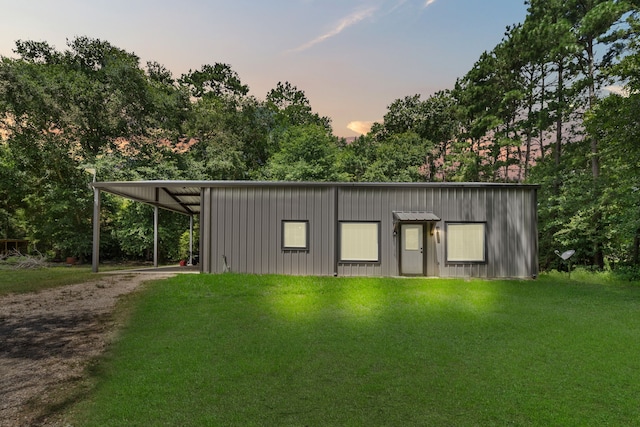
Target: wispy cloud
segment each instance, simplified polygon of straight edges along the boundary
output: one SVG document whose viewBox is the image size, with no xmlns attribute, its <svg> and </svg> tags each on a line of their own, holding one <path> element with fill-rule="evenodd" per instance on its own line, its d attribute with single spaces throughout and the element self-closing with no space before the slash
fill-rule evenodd
<svg viewBox="0 0 640 427">
<path fill-rule="evenodd" d="M 393 5 L 387 13 L 387 15 L 395 13 L 397 10 L 402 8 L 411 0 L 395 0 L 395 2 Z M 421 9 L 423 10 L 425 9 L 436 2 L 438 0 L 420 0 L 421 4 L 422 2 Z M 413 5 L 417 4 L 412 2 Z"/>
<path fill-rule="evenodd" d="M 365 9 L 356 11 L 340 20 L 332 29 L 318 37 L 296 48 L 289 50 L 290 53 L 292 53 L 304 51 L 331 38 L 336 36 L 348 28 L 373 15 L 378 8 L 376 7 L 372 7 Z"/>
<path fill-rule="evenodd" d="M 390 10 L 388 13 L 392 13 L 403 6 L 407 1 L 408 0 L 396 0 L 395 4 L 394 5 Z"/>
<path fill-rule="evenodd" d="M 325 33 L 295 48 L 288 50 L 287 53 L 296 53 L 304 51 L 329 39 L 338 35 L 348 28 L 357 24 L 364 20 L 373 16 L 380 9 L 380 5 L 357 10 L 341 19 L 335 26 Z M 411 0 L 395 0 L 394 6 L 382 15 L 388 15 L 393 13 Z M 421 9 L 425 9 L 436 2 L 438 0 L 420 0 L 424 2 Z"/>
</svg>

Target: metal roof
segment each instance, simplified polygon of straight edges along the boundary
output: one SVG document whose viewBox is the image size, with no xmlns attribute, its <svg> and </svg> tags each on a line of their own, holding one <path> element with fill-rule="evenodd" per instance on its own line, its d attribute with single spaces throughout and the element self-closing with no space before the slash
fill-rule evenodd
<svg viewBox="0 0 640 427">
<path fill-rule="evenodd" d="M 200 215 L 201 207 L 200 201 L 203 188 L 242 187 L 336 187 L 340 188 L 367 187 L 383 187 L 392 188 L 396 187 L 413 188 L 494 188 L 498 187 L 513 188 L 540 188 L 536 185 L 497 183 L 444 183 L 440 182 L 408 183 L 389 182 L 381 183 L 310 182 L 256 181 L 194 181 L 182 180 L 178 181 L 164 180 L 149 181 L 92 182 L 93 187 L 102 191 L 118 195 L 136 201 L 156 206 L 160 208 L 188 215 Z M 436 219 L 416 219 L 412 221 L 435 221 L 440 220 L 432 214 Z"/>
<path fill-rule="evenodd" d="M 188 215 L 196 215 L 200 213 L 201 186 L 185 181 L 133 181 L 129 182 L 98 182 L 92 183 L 93 187 L 109 193 L 115 194 L 132 200 L 152 205 L 164 209 Z"/>
<path fill-rule="evenodd" d="M 441 219 L 432 212 L 411 212 L 393 211 L 394 220 L 398 221 L 409 222 L 420 222 L 437 221 Z"/>
</svg>

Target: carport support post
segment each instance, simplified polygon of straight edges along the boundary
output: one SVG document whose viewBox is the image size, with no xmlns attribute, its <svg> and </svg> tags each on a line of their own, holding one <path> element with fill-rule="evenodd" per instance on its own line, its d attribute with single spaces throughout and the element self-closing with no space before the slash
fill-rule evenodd
<svg viewBox="0 0 640 427">
<path fill-rule="evenodd" d="M 154 206 L 154 268 L 158 268 L 158 228 L 159 214 L 159 210 L 158 206 Z"/>
<path fill-rule="evenodd" d="M 100 190 L 94 187 L 94 200 L 93 223 L 93 239 L 92 262 L 92 271 L 97 274 L 98 270 L 99 258 L 100 236 Z"/>
<path fill-rule="evenodd" d="M 188 264 L 191 265 L 193 264 L 193 215 L 191 215 L 190 218 L 189 239 L 189 260 Z"/>
</svg>

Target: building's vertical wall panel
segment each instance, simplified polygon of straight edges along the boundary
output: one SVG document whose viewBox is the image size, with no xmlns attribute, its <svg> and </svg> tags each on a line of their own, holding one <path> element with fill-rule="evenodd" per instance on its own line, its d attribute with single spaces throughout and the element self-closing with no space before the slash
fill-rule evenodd
<svg viewBox="0 0 640 427">
<path fill-rule="evenodd" d="M 239 265 L 239 270 L 245 272 L 247 271 L 247 262 L 249 254 L 249 248 L 253 247 L 253 245 L 243 245 L 242 243 L 247 242 L 250 235 L 248 232 L 247 222 L 248 212 L 248 195 L 249 189 L 238 192 L 238 217 L 239 219 L 238 224 L 240 239 L 233 241 L 238 246 L 237 251 L 239 258 L 237 262 Z M 250 239 L 253 239 L 252 234 Z"/>
<path fill-rule="evenodd" d="M 486 224 L 486 234 L 487 238 L 485 250 L 488 262 L 487 267 L 487 275 L 494 278 L 497 273 L 497 263 L 493 261 L 497 259 L 500 255 L 500 250 L 499 239 L 489 238 L 499 232 L 500 228 L 496 221 L 497 218 L 495 210 L 496 202 L 495 200 L 496 192 L 491 189 L 487 189 L 485 192 L 485 200 L 484 200 L 487 223 Z"/>
<path fill-rule="evenodd" d="M 427 251 L 427 269 L 426 274 L 430 277 L 439 277 L 441 273 L 442 252 L 440 249 L 442 245 L 441 234 L 442 225 L 439 223 L 432 223 L 428 225 L 425 247 Z M 441 188 L 434 188 L 430 190 L 430 194 L 427 200 L 427 206 L 431 206 L 433 212 L 441 206 Z"/>
<path fill-rule="evenodd" d="M 259 267 L 255 269 L 257 274 L 266 274 L 269 270 L 269 252 L 262 249 L 268 245 L 270 229 L 270 213 L 266 206 L 265 200 L 269 201 L 270 193 L 269 188 L 262 190 L 256 189 L 254 194 L 255 200 L 256 218 L 260 225 L 260 234 L 259 245 L 257 245 L 256 249 L 259 253 L 260 262 Z"/>
<path fill-rule="evenodd" d="M 200 271 L 204 273 L 208 273 L 212 272 L 211 259 L 212 261 L 211 243 L 213 234 L 211 228 L 212 223 L 211 216 L 211 188 L 203 188 L 201 191 L 201 198 L 200 203 L 201 207 L 200 222 L 199 255 Z"/>
<path fill-rule="evenodd" d="M 530 245 L 531 251 L 531 255 L 529 260 L 530 266 L 528 270 L 532 275 L 533 277 L 537 277 L 539 273 L 539 265 L 538 261 L 539 253 L 539 243 L 538 220 L 537 208 L 538 204 L 537 195 L 537 191 L 530 191 L 528 199 L 529 207 L 527 211 L 528 217 L 527 221 L 530 229 L 529 236 L 535 239 L 535 243 Z"/>
<path fill-rule="evenodd" d="M 508 254 L 507 265 L 505 266 L 506 276 L 518 276 L 524 269 L 525 260 L 521 258 L 522 246 L 515 239 L 519 234 L 522 235 L 524 231 L 520 225 L 522 220 L 521 209 L 521 205 L 522 201 L 520 192 L 509 189 L 504 193 L 508 202 L 506 205 L 506 216 L 505 221 L 506 225 L 505 229 L 507 242 L 507 250 Z"/>
<path fill-rule="evenodd" d="M 381 266 L 381 274 L 384 276 L 395 276 L 399 274 L 399 248 L 397 244 L 397 240 L 393 235 L 394 231 L 393 226 L 393 221 L 392 217 L 390 222 L 385 222 L 382 226 L 381 236 L 382 246 L 382 251 L 381 255 L 383 260 L 392 260 L 389 262 L 384 262 Z M 377 194 L 376 206 L 379 206 L 381 210 L 381 215 L 384 219 L 385 213 L 385 206 L 390 206 L 394 194 L 386 189 L 382 188 Z"/>
<path fill-rule="evenodd" d="M 307 257 L 300 257 L 299 262 L 306 264 L 305 268 L 309 275 L 317 275 L 316 268 L 316 257 L 312 256 Z M 316 197 L 306 197 L 306 203 L 301 203 L 301 211 L 304 212 L 304 216 L 310 217 L 314 211 L 314 204 L 315 206 Z M 315 224 L 315 226 L 321 228 L 321 224 Z"/>
<path fill-rule="evenodd" d="M 202 242 L 203 272 L 223 273 L 223 256 L 232 272 L 268 274 L 333 275 L 335 211 L 330 194 L 333 189 L 329 187 L 291 187 L 274 184 L 273 186 L 223 187 L 205 188 L 203 202 L 206 207 L 202 214 Z M 283 251 L 282 246 L 282 220 L 309 220 L 309 251 Z"/>
<path fill-rule="evenodd" d="M 263 202 L 264 203 L 263 210 L 267 212 L 269 220 L 268 225 L 268 235 L 267 244 L 262 248 L 268 255 L 268 263 L 267 270 L 263 273 L 272 273 L 277 271 L 277 252 L 276 247 L 278 236 L 279 228 L 274 225 L 278 216 L 277 208 L 279 188 L 267 188 L 265 189 L 261 189 Z M 264 200 L 265 194 L 266 193 L 267 201 Z"/>
<path fill-rule="evenodd" d="M 504 274 L 501 267 L 506 263 L 501 261 L 501 257 L 507 256 L 506 252 L 505 241 L 503 234 L 504 227 L 502 211 L 504 207 L 502 198 L 503 192 L 491 189 L 487 191 L 492 195 L 489 197 L 490 203 L 485 206 L 487 226 L 486 227 L 486 236 L 487 258 L 490 274 L 500 278 Z"/>
<path fill-rule="evenodd" d="M 487 255 L 486 274 L 481 277 L 527 277 L 537 274 L 537 263 L 532 255 L 537 252 L 537 229 L 531 223 L 536 211 L 535 198 L 535 190 L 528 188 L 496 188 L 486 190 L 488 195 L 486 204 L 487 222 Z"/>
<path fill-rule="evenodd" d="M 233 245 L 234 238 L 237 239 L 239 227 L 239 223 L 234 220 L 234 210 L 235 204 L 233 199 L 234 191 L 235 189 L 232 188 L 227 190 L 225 189 L 220 192 L 223 197 L 220 207 L 222 222 L 218 222 L 216 227 L 220 237 L 221 237 L 218 247 L 221 247 L 221 255 L 224 255 L 224 262 L 226 266 L 231 267 L 237 270 L 236 259 L 234 258 L 233 251 L 235 245 Z M 219 260 L 223 257 L 219 257 L 218 261 L 218 265 L 221 265 Z M 230 224 L 227 228 L 226 224 Z"/>
<path fill-rule="evenodd" d="M 247 193 L 248 207 L 247 213 L 248 217 L 248 234 L 249 236 L 253 235 L 254 245 L 249 248 L 250 257 L 247 261 L 248 265 L 252 265 L 255 273 L 260 273 L 262 266 L 262 251 L 258 249 L 262 247 L 262 235 L 261 224 L 259 220 L 258 206 L 258 202 L 255 194 L 257 189 L 253 188 L 250 188 Z"/>
<path fill-rule="evenodd" d="M 293 206 L 292 205 L 292 201 L 294 189 L 290 188 L 285 188 L 282 190 L 281 201 L 278 205 L 282 207 L 279 217 L 283 219 L 300 219 L 292 215 Z M 295 274 L 292 269 L 292 259 L 296 253 L 290 252 L 290 256 L 286 256 L 280 251 L 278 251 L 280 263 L 280 267 L 278 272 L 291 272 L 291 274 Z M 279 240 L 278 247 L 282 248 L 282 240 L 281 223 L 276 226 L 279 230 L 278 235 Z"/>
<path fill-rule="evenodd" d="M 229 192 L 227 205 L 227 209 L 225 213 L 227 219 L 230 223 L 231 227 L 225 230 L 225 238 L 224 240 L 225 254 L 228 264 L 232 269 L 232 271 L 241 272 L 245 272 L 240 267 L 240 257 L 239 248 L 242 237 L 240 234 L 240 225 L 239 216 L 240 204 L 239 196 L 241 189 L 239 188 L 232 188 Z"/>
</svg>

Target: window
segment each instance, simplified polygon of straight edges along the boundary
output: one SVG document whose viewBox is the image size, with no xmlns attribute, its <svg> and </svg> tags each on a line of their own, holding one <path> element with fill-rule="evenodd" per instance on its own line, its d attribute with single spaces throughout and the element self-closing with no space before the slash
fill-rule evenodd
<svg viewBox="0 0 640 427">
<path fill-rule="evenodd" d="M 308 221 L 292 221 L 286 220 L 282 222 L 282 246 L 283 250 L 308 250 L 309 246 L 308 244 L 309 236 Z"/>
<path fill-rule="evenodd" d="M 422 231 L 422 225 L 405 226 L 402 228 L 404 232 L 404 249 L 407 251 L 417 251 L 421 249 L 420 239 L 420 235 Z"/>
<path fill-rule="evenodd" d="M 380 232 L 380 222 L 340 222 L 340 260 L 344 262 L 379 262 L 380 242 L 379 236 Z"/>
<path fill-rule="evenodd" d="M 449 223 L 447 226 L 447 250 L 447 262 L 486 262 L 485 251 L 485 223 Z"/>
</svg>

